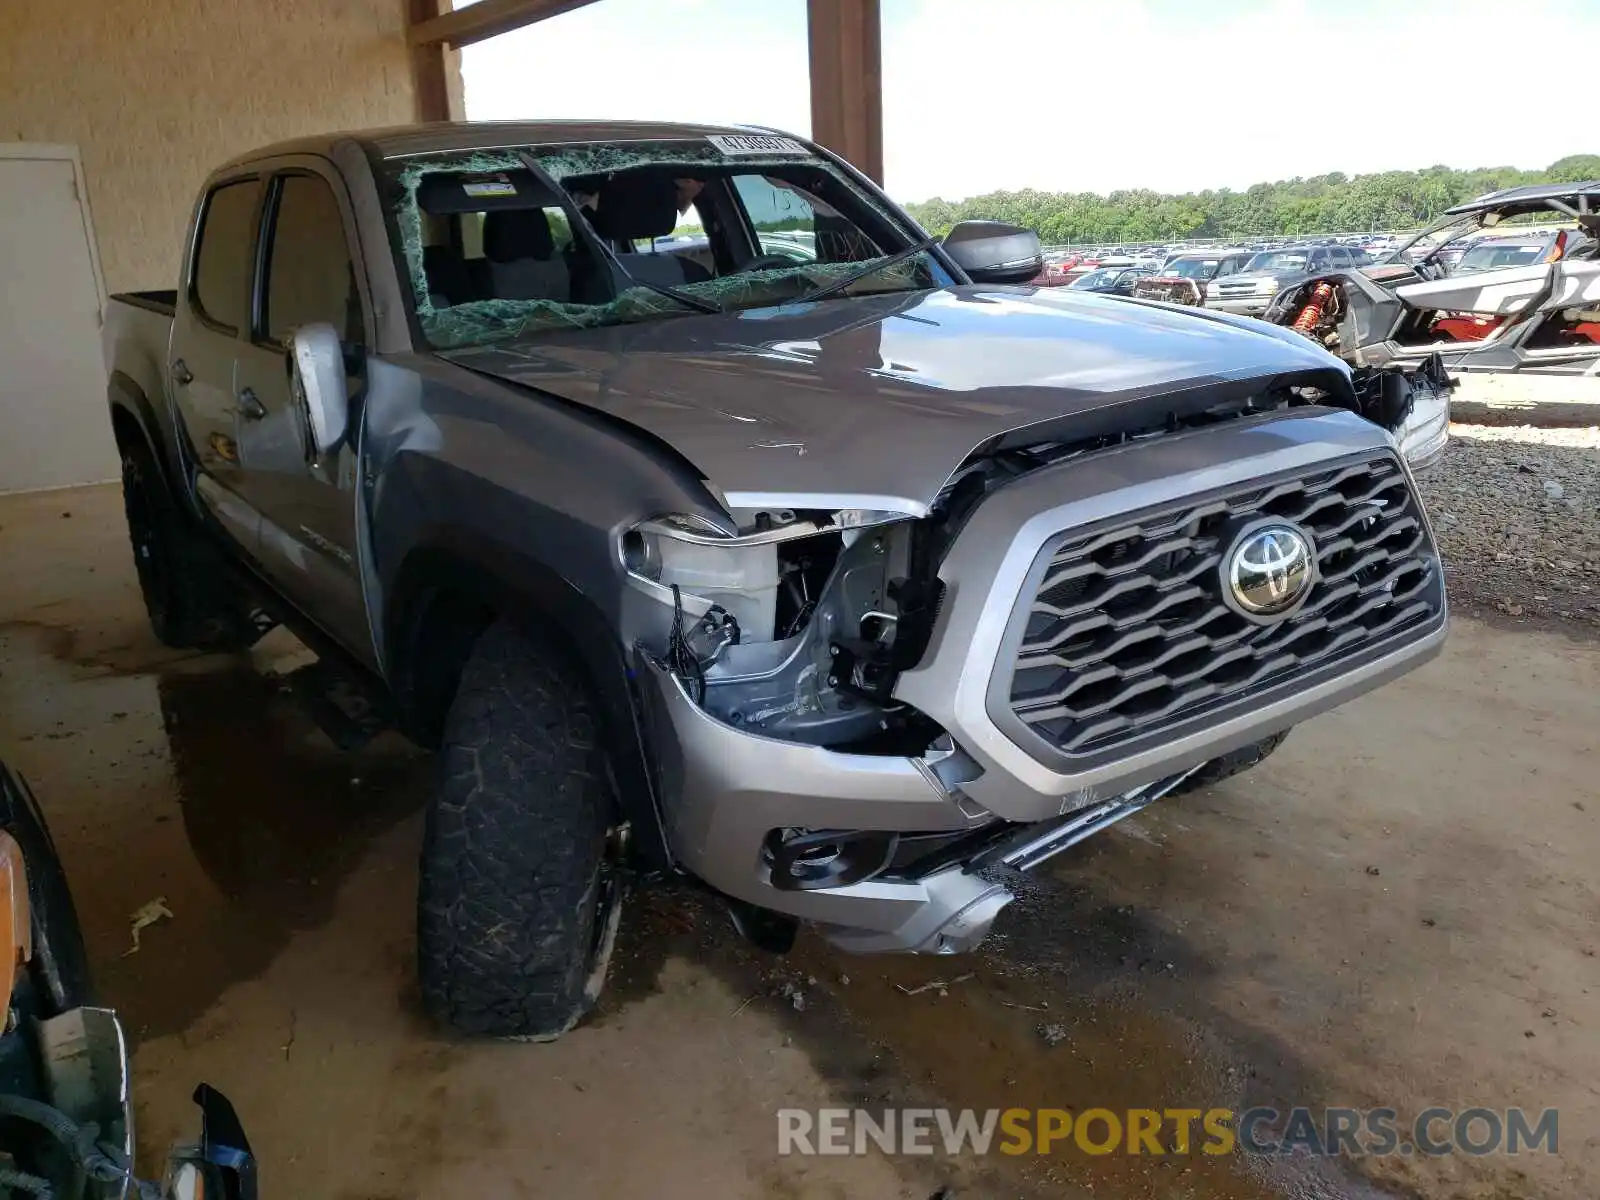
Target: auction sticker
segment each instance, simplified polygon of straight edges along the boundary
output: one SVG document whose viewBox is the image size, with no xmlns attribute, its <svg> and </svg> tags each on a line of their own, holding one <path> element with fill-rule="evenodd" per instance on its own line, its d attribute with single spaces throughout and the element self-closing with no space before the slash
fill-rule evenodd
<svg viewBox="0 0 1600 1200">
<path fill-rule="evenodd" d="M 462 187 L 465 194 L 476 198 L 517 196 L 516 186 L 505 175 L 485 179 L 462 182 Z"/>
<path fill-rule="evenodd" d="M 776 155 L 787 154 L 806 154 L 806 148 L 793 139 L 781 136 L 760 134 L 739 134 L 735 135 L 709 135 L 708 140 L 725 155 L 734 156 Z"/>
</svg>

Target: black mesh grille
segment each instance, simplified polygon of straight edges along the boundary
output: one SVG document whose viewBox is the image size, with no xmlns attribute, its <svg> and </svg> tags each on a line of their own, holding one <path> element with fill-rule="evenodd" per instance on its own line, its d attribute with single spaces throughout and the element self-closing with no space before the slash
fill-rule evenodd
<svg viewBox="0 0 1600 1200">
<path fill-rule="evenodd" d="M 1406 630 L 1432 623 L 1445 602 L 1436 557 L 1415 497 L 1397 460 L 1389 454 L 1291 479 L 1262 483 L 1180 507 L 1136 515 L 1086 534 L 1070 534 L 1047 551 L 1051 558 L 1029 612 L 1011 688 L 1011 706 L 1017 717 L 1053 746 L 1071 755 L 1096 754 L 1354 657 Z M 1320 574 L 1304 607 L 1278 624 L 1255 624 L 1223 603 L 1222 558 L 1242 525 L 1271 516 L 1293 521 L 1311 536 Z"/>
</svg>

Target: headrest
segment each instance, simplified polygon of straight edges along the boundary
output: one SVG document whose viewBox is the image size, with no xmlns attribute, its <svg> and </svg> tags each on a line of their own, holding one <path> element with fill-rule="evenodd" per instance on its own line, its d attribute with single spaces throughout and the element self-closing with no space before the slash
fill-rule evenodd
<svg viewBox="0 0 1600 1200">
<path fill-rule="evenodd" d="M 600 188 L 593 224 L 606 237 L 616 239 L 641 239 L 665 236 L 675 229 L 678 217 L 677 184 L 670 175 L 651 171 L 624 173 L 607 180 Z"/>
<path fill-rule="evenodd" d="M 502 263 L 525 259 L 547 260 L 554 255 L 554 240 L 545 214 L 539 209 L 504 209 L 485 213 L 482 235 L 485 256 L 489 261 Z"/>
</svg>

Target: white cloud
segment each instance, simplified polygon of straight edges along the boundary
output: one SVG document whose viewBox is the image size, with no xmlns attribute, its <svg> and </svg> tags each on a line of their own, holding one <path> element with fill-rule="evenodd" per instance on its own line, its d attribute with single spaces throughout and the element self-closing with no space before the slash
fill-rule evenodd
<svg viewBox="0 0 1600 1200">
<path fill-rule="evenodd" d="M 1187 190 L 1314 174 L 1413 168 L 1428 165 L 1541 167 L 1564 155 L 1598 149 L 1579 84 L 1551 85 L 1580 77 L 1582 48 L 1600 44 L 1600 5 L 1587 0 L 1452 0 L 1331 4 L 1299 0 L 884 0 L 885 145 L 887 186 L 901 199 L 953 198 L 998 188 L 1104 191 L 1128 187 Z M 602 0 L 590 7 L 468 49 L 464 59 L 468 112 L 475 119 L 589 116 L 763 124 L 810 131 L 804 0 Z"/>
</svg>

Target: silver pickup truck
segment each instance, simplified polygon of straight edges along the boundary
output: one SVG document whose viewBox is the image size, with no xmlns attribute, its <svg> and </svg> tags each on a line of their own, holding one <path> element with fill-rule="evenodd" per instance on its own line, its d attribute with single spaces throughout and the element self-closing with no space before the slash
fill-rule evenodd
<svg viewBox="0 0 1600 1200">
<path fill-rule="evenodd" d="M 138 576 L 156 633 L 170 645 L 240 648 L 280 621 L 308 643 L 367 711 L 441 753 L 420 867 L 419 976 L 429 1010 L 468 1033 L 554 1037 L 580 1018 L 599 992 L 626 884 L 691 878 L 724 896 L 744 931 L 777 948 L 803 919 L 849 950 L 952 953 L 979 943 L 1027 870 L 1163 795 L 1244 769 L 1272 750 L 1292 725 L 1417 667 L 1441 648 L 1448 614 L 1437 550 L 1396 436 L 1410 416 L 1401 378 L 1375 409 L 1339 361 L 1294 332 L 1204 311 L 1017 285 L 1039 272 L 1038 238 L 1012 226 L 970 221 L 933 240 L 864 176 L 819 146 L 772 131 L 675 125 L 535 123 L 421 127 L 316 138 L 254 151 L 216 170 L 200 193 L 174 292 L 118 296 L 109 313 L 110 398 Z"/>
</svg>

